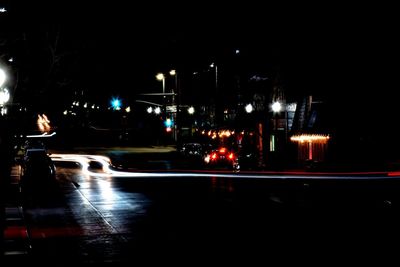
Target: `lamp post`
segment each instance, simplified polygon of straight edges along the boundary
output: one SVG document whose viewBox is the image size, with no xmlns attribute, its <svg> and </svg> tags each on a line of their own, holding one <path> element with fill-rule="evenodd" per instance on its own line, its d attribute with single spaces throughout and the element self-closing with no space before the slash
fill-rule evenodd
<svg viewBox="0 0 400 267">
<path fill-rule="evenodd" d="M 217 64 L 213 62 L 210 65 L 211 68 L 214 68 L 215 84 L 215 119 L 214 124 L 218 124 L 222 122 L 223 120 L 222 108 L 220 111 L 221 105 L 218 105 L 219 101 L 220 102 L 218 90 L 218 68 Z"/>
<path fill-rule="evenodd" d="M 166 104 L 165 87 L 165 75 L 163 73 L 159 73 L 156 75 L 156 79 L 162 82 L 162 86 L 163 100 L 163 119 L 167 118 L 166 117 Z"/>
<path fill-rule="evenodd" d="M 277 151 L 278 155 L 283 156 L 282 152 L 286 149 L 287 144 L 288 128 L 288 123 L 287 106 L 278 101 L 275 101 L 271 106 L 272 112 L 273 110 L 274 122 L 274 131 L 272 143 L 272 147 L 271 147 L 270 151 Z M 283 118 L 279 114 L 280 112 L 284 112 Z M 284 132 L 280 134 L 280 130 L 284 130 Z M 284 124 L 280 123 L 283 119 L 284 120 Z M 283 159 L 279 156 L 279 161 Z M 282 125 L 282 127 L 279 126 Z"/>
<path fill-rule="evenodd" d="M 278 101 L 276 101 L 272 103 L 271 108 L 273 112 L 274 122 L 274 134 L 272 142 L 272 146 L 273 146 L 271 150 L 274 151 L 275 151 L 275 140 L 277 139 L 278 131 L 278 115 L 279 113 L 282 109 L 282 104 Z"/>
<path fill-rule="evenodd" d="M 165 75 L 162 73 L 158 73 L 156 76 L 156 78 L 157 80 L 162 81 L 162 86 L 163 94 L 165 94 Z M 165 98 L 165 95 L 162 97 Z"/>
<path fill-rule="evenodd" d="M 209 65 L 211 66 L 209 67 L 214 68 L 215 72 L 215 87 L 216 91 L 218 88 L 218 70 L 217 66 L 214 62 Z"/>
<path fill-rule="evenodd" d="M 178 121 L 179 117 L 180 101 L 180 93 L 178 87 L 178 74 L 176 70 L 174 69 L 173 69 L 168 73 L 172 76 L 174 76 L 175 86 L 174 90 L 176 91 L 174 92 L 176 93 L 172 95 L 172 105 L 176 105 L 176 109 L 174 121 L 175 121 L 174 126 L 174 140 L 177 141 L 178 141 L 178 136 L 180 132 L 179 125 L 180 127 L 180 123 Z M 175 99 L 175 94 L 176 94 L 177 97 Z"/>
</svg>

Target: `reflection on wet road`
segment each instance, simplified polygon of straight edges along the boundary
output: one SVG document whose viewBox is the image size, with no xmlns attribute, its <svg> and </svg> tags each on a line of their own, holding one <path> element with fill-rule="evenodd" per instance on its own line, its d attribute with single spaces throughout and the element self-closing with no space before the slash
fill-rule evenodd
<svg viewBox="0 0 400 267">
<path fill-rule="evenodd" d="M 321 248 L 329 254 L 326 249 L 337 241 L 345 241 L 339 249 L 345 251 L 356 245 L 375 247 L 371 240 L 389 236 L 393 240 L 398 237 L 397 223 L 398 199 L 397 194 L 399 187 L 397 180 L 335 179 L 267 179 L 268 176 L 219 173 L 214 175 L 205 173 L 127 173 L 111 170 L 107 158 L 94 156 L 52 155 L 57 164 L 57 175 L 58 183 L 57 194 L 33 196 L 37 201 L 26 207 L 31 232 L 34 258 L 40 262 L 89 263 L 94 264 L 108 262 L 118 263 L 157 262 L 161 259 L 165 263 L 208 263 L 212 260 L 227 263 L 245 259 L 247 263 L 268 263 L 279 255 L 290 253 L 307 253 L 310 249 L 316 251 Z M 312 245 L 304 246 L 305 240 Z M 369 235 L 364 235 L 367 227 Z"/>
</svg>

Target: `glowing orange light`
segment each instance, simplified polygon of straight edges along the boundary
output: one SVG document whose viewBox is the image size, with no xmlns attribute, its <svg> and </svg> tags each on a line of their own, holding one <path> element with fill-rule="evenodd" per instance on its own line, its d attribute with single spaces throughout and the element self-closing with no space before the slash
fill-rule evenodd
<svg viewBox="0 0 400 267">
<path fill-rule="evenodd" d="M 43 132 L 49 132 L 51 129 L 49 122 L 50 124 L 50 122 L 46 115 L 45 114 L 39 115 L 41 114 L 38 114 L 37 125 L 40 131 Z"/>
<path fill-rule="evenodd" d="M 232 153 L 230 153 L 228 157 L 228 158 L 232 160 L 233 158 L 234 160 L 234 154 Z"/>
<path fill-rule="evenodd" d="M 310 135 L 304 134 L 300 134 L 302 135 L 296 135 L 291 137 L 290 139 L 291 141 L 303 143 L 304 142 L 320 142 L 325 143 L 330 139 L 329 135 L 314 134 Z"/>
</svg>

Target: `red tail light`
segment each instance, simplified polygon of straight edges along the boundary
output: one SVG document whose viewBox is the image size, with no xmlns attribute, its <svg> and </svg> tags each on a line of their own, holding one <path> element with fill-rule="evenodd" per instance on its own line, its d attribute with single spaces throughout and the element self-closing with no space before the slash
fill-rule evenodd
<svg viewBox="0 0 400 267">
<path fill-rule="evenodd" d="M 232 160 L 234 159 L 234 154 L 232 153 L 230 153 L 228 157 L 231 161 Z"/>
<path fill-rule="evenodd" d="M 226 150 L 227 149 L 223 147 L 219 149 L 219 153 L 224 154 L 225 154 Z"/>
<path fill-rule="evenodd" d="M 211 155 L 211 159 L 214 160 L 217 158 L 217 154 L 216 153 L 212 153 Z"/>
</svg>

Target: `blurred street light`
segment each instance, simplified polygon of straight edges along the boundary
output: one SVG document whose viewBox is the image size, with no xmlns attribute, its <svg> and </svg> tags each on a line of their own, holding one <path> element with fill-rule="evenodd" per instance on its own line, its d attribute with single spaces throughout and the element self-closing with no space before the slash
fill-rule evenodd
<svg viewBox="0 0 400 267">
<path fill-rule="evenodd" d="M 154 110 L 154 113 L 158 115 L 159 114 L 161 113 L 161 108 L 160 107 L 156 107 Z"/>
<path fill-rule="evenodd" d="M 280 112 L 282 109 L 282 104 L 279 102 L 277 101 L 273 103 L 271 107 L 273 112 L 276 113 Z"/>
<path fill-rule="evenodd" d="M 250 113 L 254 110 L 252 105 L 251 104 L 247 104 L 245 107 L 246 112 L 249 113 Z"/>
<path fill-rule="evenodd" d="M 192 106 L 188 108 L 188 113 L 192 115 L 193 114 L 195 113 L 195 110 L 193 106 Z"/>
<path fill-rule="evenodd" d="M 152 107 L 148 107 L 147 110 L 147 111 L 149 114 L 153 112 L 153 108 Z"/>
</svg>

